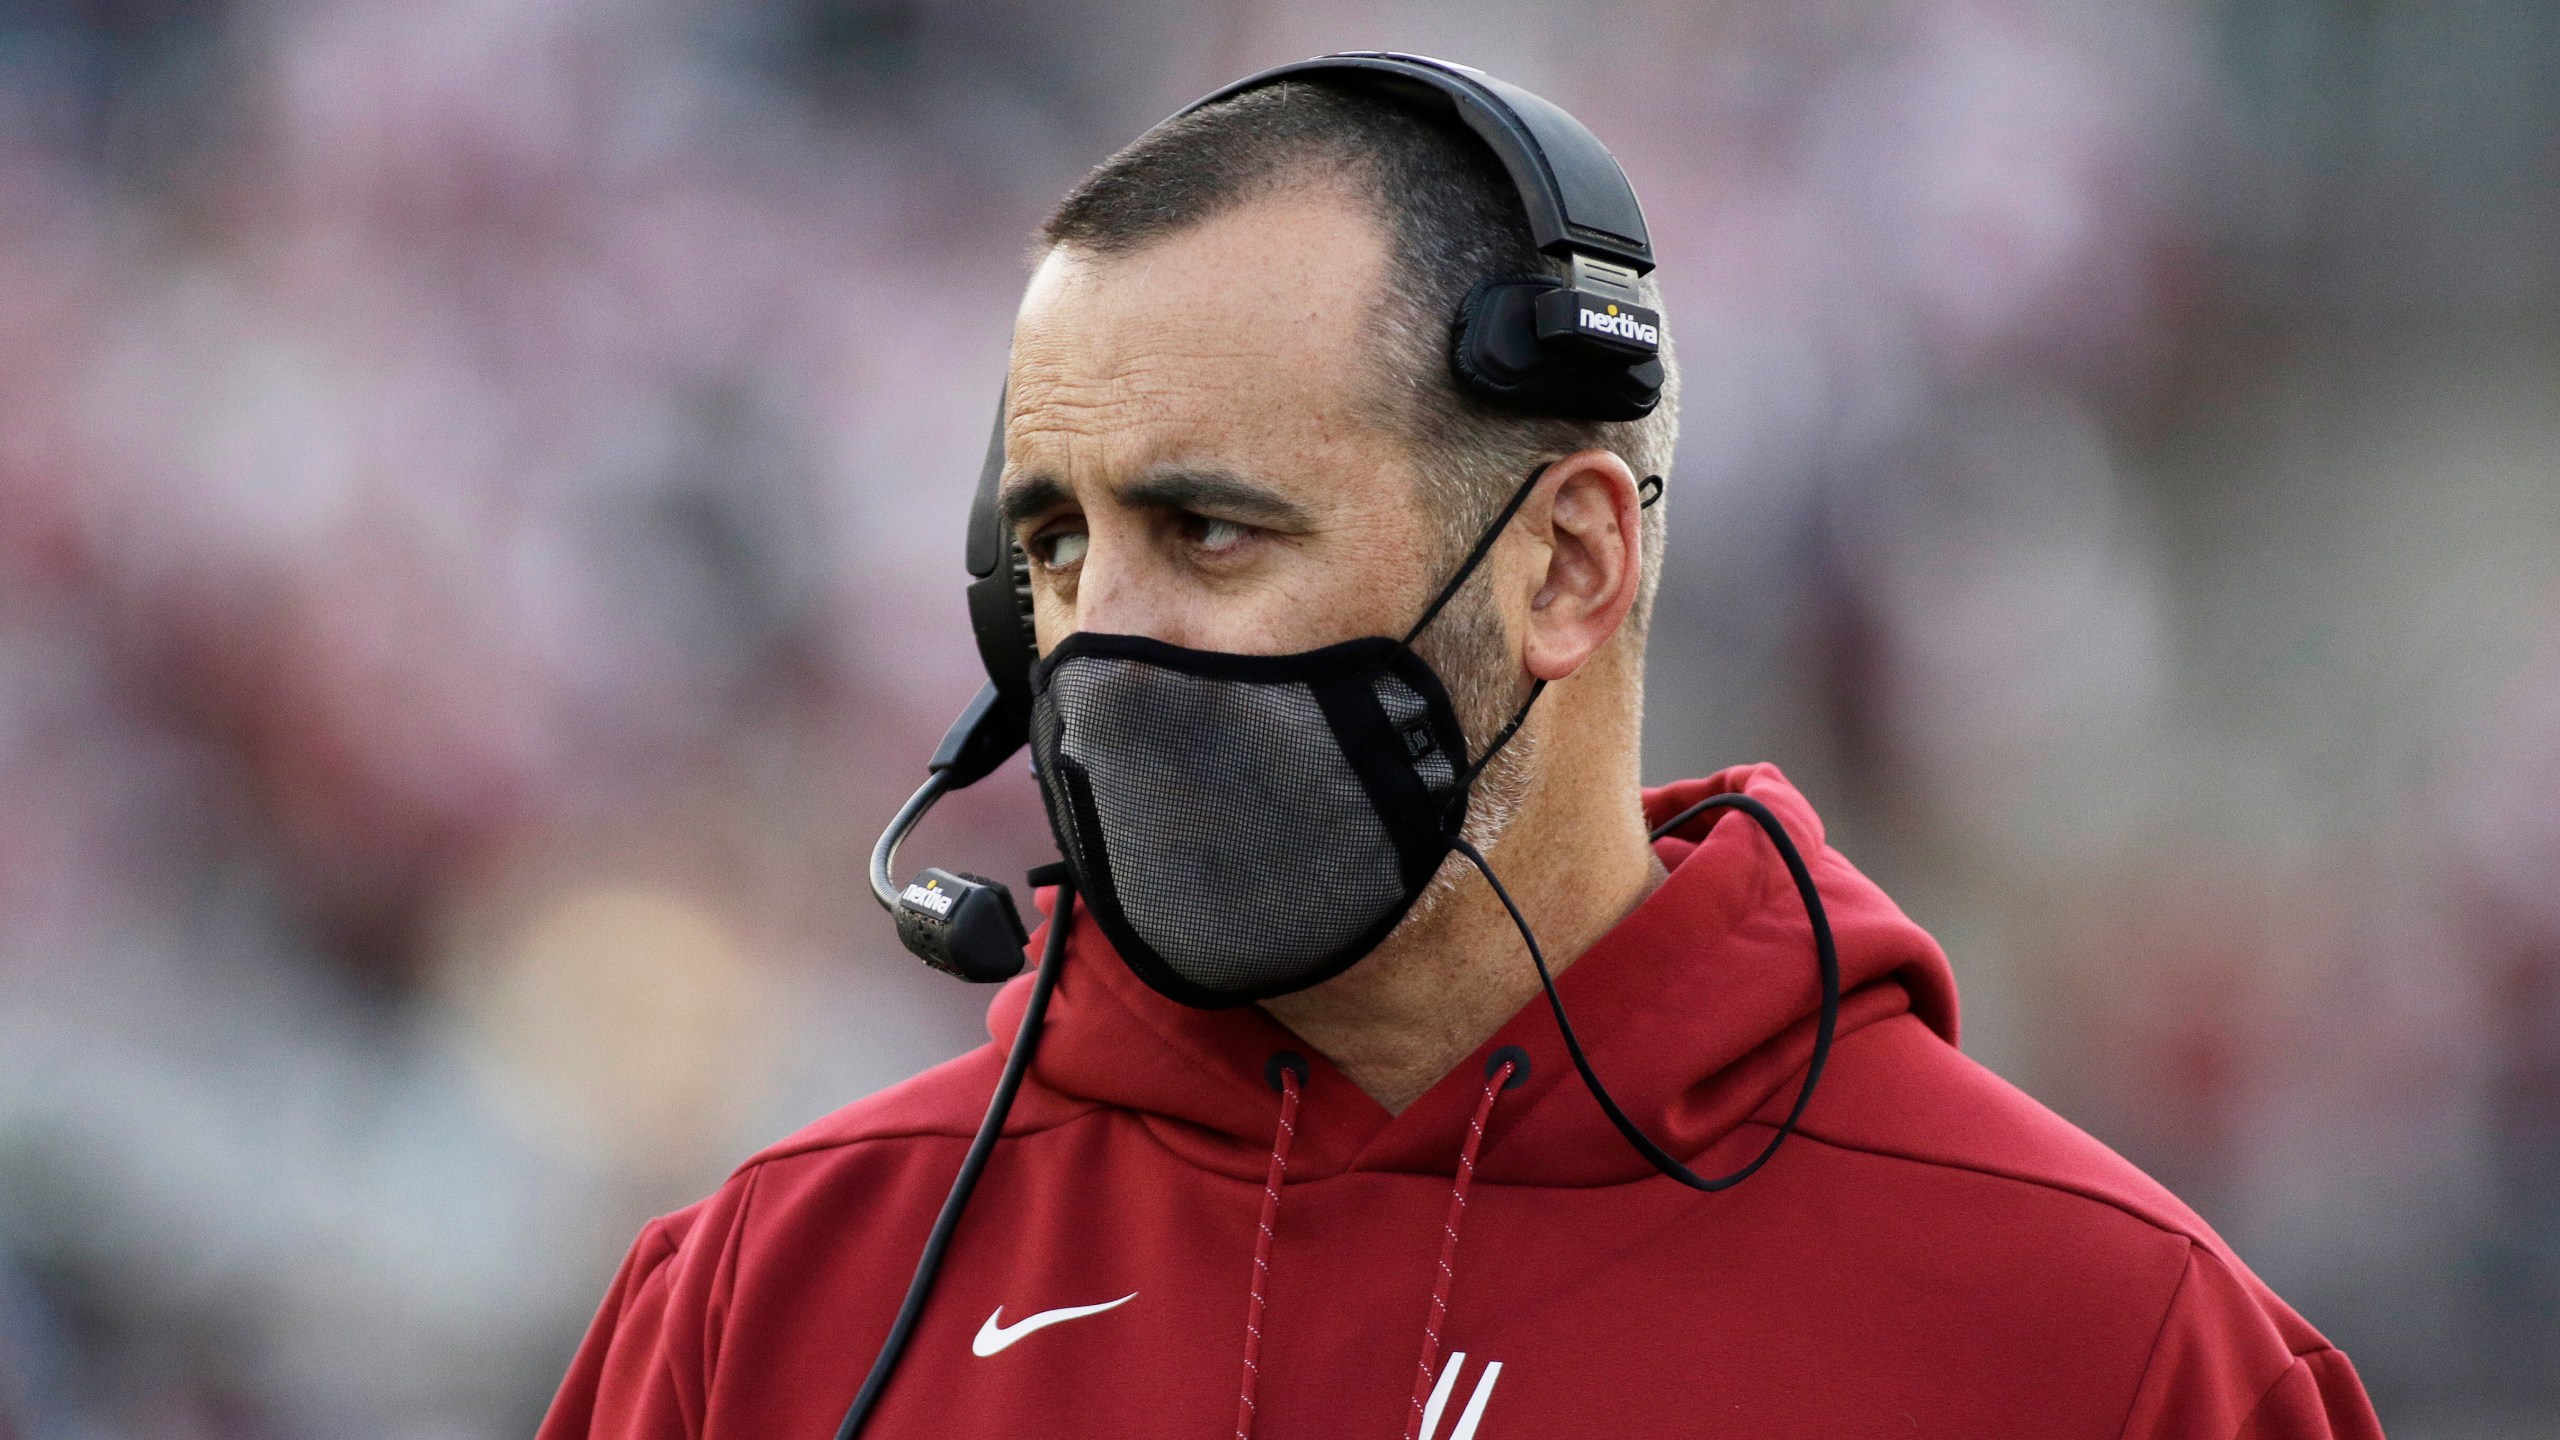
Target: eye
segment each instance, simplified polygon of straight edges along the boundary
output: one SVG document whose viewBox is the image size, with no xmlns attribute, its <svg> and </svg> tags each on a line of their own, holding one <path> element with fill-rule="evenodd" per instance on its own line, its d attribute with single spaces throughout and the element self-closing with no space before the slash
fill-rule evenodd
<svg viewBox="0 0 2560 1440">
<path fill-rule="evenodd" d="M 1082 560 L 1088 547 L 1088 534 L 1079 528 L 1053 531 L 1035 537 L 1027 547 L 1035 560 L 1042 568 L 1053 571 L 1072 569 Z"/>
<path fill-rule="evenodd" d="M 1197 521 L 1195 543 L 1201 548 L 1212 553 L 1226 553 L 1241 545 L 1252 533 L 1251 528 L 1232 521 L 1204 517 Z"/>
</svg>

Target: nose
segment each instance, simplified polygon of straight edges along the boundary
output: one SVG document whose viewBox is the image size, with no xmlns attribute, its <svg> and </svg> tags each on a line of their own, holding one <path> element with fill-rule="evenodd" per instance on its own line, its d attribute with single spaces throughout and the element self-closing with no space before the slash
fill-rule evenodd
<svg viewBox="0 0 2560 1440">
<path fill-rule="evenodd" d="M 1096 516 L 1088 514 L 1087 550 L 1078 572 L 1072 619 L 1073 630 L 1143 636 L 1182 645 L 1196 617 L 1189 613 L 1196 599 L 1186 601 L 1164 561 L 1149 542 L 1145 526 L 1130 518 Z"/>
</svg>

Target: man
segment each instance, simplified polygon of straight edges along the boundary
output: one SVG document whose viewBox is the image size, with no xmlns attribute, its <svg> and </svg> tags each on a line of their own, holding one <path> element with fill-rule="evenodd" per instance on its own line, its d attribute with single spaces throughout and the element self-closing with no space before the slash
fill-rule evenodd
<svg viewBox="0 0 2560 1440">
<path fill-rule="evenodd" d="M 1452 382 L 1448 321 L 1478 278 L 1542 270 L 1511 185 L 1481 145 L 1403 105 L 1322 84 L 1276 83 L 1188 114 L 1113 157 L 1054 214 L 1019 316 L 1008 387 L 1002 510 L 1027 558 L 1050 706 L 1072 659 L 1101 642 L 1204 674 L 1406 632 L 1446 691 L 1475 776 L 1461 833 L 1509 888 L 1521 926 L 1477 868 L 1451 857 L 1376 945 L 1330 978 L 1229 1009 L 1176 1004 L 1162 956 L 1117 955 L 1096 922 L 1092 853 L 1036 1060 L 867 1435 L 1244 1437 L 1833 1436 L 2378 1436 L 2353 1368 L 2157 1184 L 1959 1054 L 1952 978 L 1940 949 L 1833 850 L 1804 799 L 1766 765 L 1647 791 L 1638 784 L 1642 649 L 1663 524 L 1642 478 L 1668 471 L 1677 396 L 1638 419 L 1572 420 L 1497 411 Z M 543 1427 L 546 1438 L 831 1434 L 882 1343 L 1004 1057 L 991 1046 L 841 1111 L 750 1161 L 714 1196 L 643 1231 Z M 1673 1182 L 1670 1167 L 1724 1174 L 1764 1152 L 1806 1081 L 1820 1010 L 1806 906 L 1765 834 L 1716 810 L 1653 842 L 1646 832 L 1712 794 L 1758 800 L 1806 852 L 1840 957 L 1837 1037 L 1803 1120 L 1763 1171 L 1712 1193 Z M 1301 870 L 1329 859 L 1278 786 L 1267 808 L 1165 819 L 1200 845 L 1240 835 Z M 1577 1075 L 1522 938 L 1532 927 L 1613 1103 L 1665 1156 L 1639 1154 Z M 1034 730 L 1054 811 L 1091 800 L 1071 748 Z M 1209 950 L 1261 956 L 1275 937 L 1234 925 Z M 1024 1021 L 1020 982 L 990 1012 L 999 1045 Z M 1285 727 L 1230 752 L 1238 765 L 1308 738 Z M 1154 753 L 1173 785 L 1180 746 Z"/>
</svg>

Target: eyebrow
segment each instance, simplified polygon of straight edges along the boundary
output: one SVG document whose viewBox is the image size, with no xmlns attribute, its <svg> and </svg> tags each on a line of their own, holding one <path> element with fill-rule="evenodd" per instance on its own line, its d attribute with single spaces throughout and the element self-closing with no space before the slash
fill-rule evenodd
<svg viewBox="0 0 2560 1440">
<path fill-rule="evenodd" d="M 1029 519 L 1063 507 L 1073 498 L 1066 484 L 1051 476 L 1035 475 L 1005 486 L 999 494 L 998 503 L 1002 522 L 1008 530 Z"/>
<path fill-rule="evenodd" d="M 1118 492 L 1124 504 L 1205 514 L 1284 532 L 1304 532 L 1314 527 L 1311 514 L 1304 508 L 1267 487 L 1222 470 L 1182 468 L 1148 472 Z"/>
<path fill-rule="evenodd" d="M 1313 528 L 1313 518 L 1306 509 L 1269 488 L 1223 470 L 1200 468 L 1170 468 L 1148 472 L 1116 490 L 1118 500 L 1128 505 L 1209 515 L 1286 533 L 1303 533 Z M 1069 504 L 1073 497 L 1068 487 L 1052 476 L 1034 475 L 1004 488 L 999 505 L 1008 527 Z"/>
</svg>

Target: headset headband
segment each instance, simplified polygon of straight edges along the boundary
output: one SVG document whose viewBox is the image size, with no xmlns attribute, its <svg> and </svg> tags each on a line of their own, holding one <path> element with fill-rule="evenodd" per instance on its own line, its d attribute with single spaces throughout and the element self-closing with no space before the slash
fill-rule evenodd
<svg viewBox="0 0 2560 1440">
<path fill-rule="evenodd" d="M 1426 57 L 1390 52 L 1348 52 L 1277 66 L 1226 86 L 1178 112 L 1174 119 L 1247 92 L 1288 79 L 1327 80 L 1394 95 L 1419 109 L 1451 111 L 1500 158 L 1518 191 L 1534 241 L 1540 252 L 1563 259 L 1578 251 L 1625 266 L 1640 276 L 1655 268 L 1642 209 L 1620 165 L 1596 137 L 1573 116 L 1539 96 L 1468 67 Z"/>
</svg>

